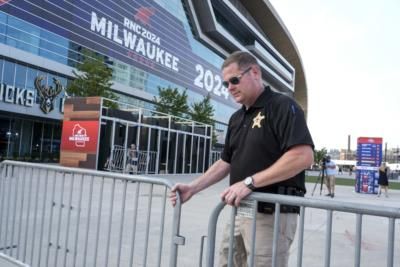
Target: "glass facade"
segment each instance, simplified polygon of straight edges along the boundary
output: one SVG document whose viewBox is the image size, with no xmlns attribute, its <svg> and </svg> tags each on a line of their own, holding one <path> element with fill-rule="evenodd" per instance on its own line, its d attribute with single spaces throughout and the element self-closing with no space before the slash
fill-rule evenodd
<svg viewBox="0 0 400 267">
<path fill-rule="evenodd" d="M 4 13 L 0 12 L 0 42 L 5 44 L 60 63 L 65 64 L 71 67 L 76 67 L 80 60 L 81 56 L 81 51 L 84 46 L 76 43 L 61 36 Z M 158 95 L 158 87 L 167 87 L 169 86 L 183 90 L 187 87 L 174 83 L 163 78 L 121 61 L 108 55 L 104 55 L 109 66 L 113 71 L 113 80 L 124 85 L 148 92 L 154 95 Z M 173 1 L 174 5 L 168 1 L 155 1 L 182 22 L 187 37 L 192 51 L 196 51 L 196 54 L 218 69 L 224 60 L 196 40 L 192 35 L 181 1 Z M 232 114 L 236 108 L 222 104 L 217 101 L 212 101 L 214 106 L 216 118 L 219 122 L 226 123 L 227 114 Z M 202 100 L 205 94 L 195 93 L 188 88 L 189 100 L 191 103 Z M 166 27 L 166 25 L 160 25 L 160 27 Z"/>
<path fill-rule="evenodd" d="M 4 89 L 6 86 L 15 88 L 19 88 L 23 90 L 35 90 L 35 79 L 39 76 L 43 76 L 42 84 L 45 86 L 52 86 L 53 77 L 60 81 L 63 87 L 68 87 L 68 82 L 72 80 L 60 74 L 53 72 L 46 71 L 33 66 L 28 65 L 24 63 L 18 63 L 2 57 L 0 55 L 0 84 L 2 84 L 1 96 L 0 97 L 0 101 L 5 102 L 7 97 L 5 94 L 6 92 L 15 94 L 15 90 L 6 90 Z M 55 109 L 60 110 L 62 103 L 61 99 L 65 96 L 63 93 L 56 97 L 54 102 L 55 106 Z M 40 101 L 37 93 L 34 101 L 37 105 Z M 15 99 L 15 95 L 8 98 L 14 97 Z"/>
<path fill-rule="evenodd" d="M 219 69 L 223 59 L 195 39 L 192 33 L 182 2 L 178 0 L 134 1 L 130 4 L 123 1 L 111 1 L 108 6 L 105 2 L 96 7 L 97 1 L 47 1 L 37 0 L 43 10 L 42 19 L 37 15 L 34 7 L 27 2 L 23 3 L 17 1 L 0 6 L 0 44 L 71 67 L 76 67 L 82 57 L 81 51 L 85 48 L 90 49 L 104 56 L 106 62 L 113 71 L 113 81 L 117 84 L 145 92 L 153 96 L 157 96 L 159 87 L 169 87 L 187 90 L 189 104 L 202 100 L 210 92 L 215 111 L 216 127 L 219 132 L 225 132 L 227 120 L 237 107 L 222 87 L 218 87 L 220 82 Z M 55 120 L 51 123 L 47 123 L 46 114 L 30 114 L 27 108 L 14 113 L 3 103 L 14 97 L 14 104 L 24 106 L 17 101 L 28 101 L 17 99 L 18 92 L 26 97 L 27 92 L 34 94 L 34 104 L 39 104 L 40 98 L 33 82 L 39 76 L 43 76 L 42 86 L 52 86 L 53 77 L 59 80 L 65 88 L 72 78 L 65 73 L 56 69 L 48 70 L 0 54 L 0 81 L 2 85 L 0 106 L 1 126 L 1 144 L 0 152 L 3 157 L 55 158 L 53 154 L 59 151 L 60 129 L 60 122 Z M 132 94 L 115 89 L 120 101 L 149 109 L 154 109 L 153 99 L 137 99 L 132 89 Z M 46 12 L 54 13 L 53 8 L 71 17 L 68 23 L 57 18 L 46 17 Z M 58 112 L 62 109 L 62 93 L 54 100 L 54 110 Z M 130 34 L 137 34 L 137 46 L 133 49 L 125 51 L 134 39 L 129 39 Z M 107 26 L 107 31 L 114 29 L 113 34 L 101 33 L 103 20 Z M 91 41 L 91 36 L 85 37 L 85 31 L 100 39 Z M 124 5 L 134 16 L 123 11 Z M 120 40 L 124 41 L 121 46 L 115 46 Z M 24 140 L 17 141 L 24 134 Z M 25 7 L 29 12 L 22 12 Z M 20 88 L 11 90 L 7 87 Z"/>
<path fill-rule="evenodd" d="M 59 158 L 61 131 L 61 126 L 59 121 L 48 122 L 31 120 L 26 118 L 13 116 L 7 116 L 4 114 L 0 114 L 0 160 L 6 159 L 32 161 L 53 162 L 58 162 Z"/>
<path fill-rule="evenodd" d="M 57 162 L 59 157 L 59 152 L 61 133 L 61 122 L 57 120 L 46 120 L 30 117 L 29 114 L 20 114 L 12 113 L 8 110 L 3 108 L 0 112 L 0 159 L 6 159 L 27 160 L 51 162 Z M 16 100 L 18 92 L 23 94 L 28 91 L 35 91 L 34 82 L 35 78 L 39 76 L 43 76 L 43 84 L 47 85 L 52 78 L 56 78 L 61 82 L 63 86 L 67 85 L 68 79 L 62 76 L 20 63 L 13 62 L 8 59 L 0 58 L 0 99 L 3 103 L 14 99 L 14 105 L 24 105 L 23 100 Z M 61 109 L 63 95 L 56 97 L 54 103 L 56 111 Z M 34 97 L 33 102 L 37 104 L 40 102 L 39 97 Z M 5 88 L 19 88 L 19 90 L 8 90 Z"/>
</svg>

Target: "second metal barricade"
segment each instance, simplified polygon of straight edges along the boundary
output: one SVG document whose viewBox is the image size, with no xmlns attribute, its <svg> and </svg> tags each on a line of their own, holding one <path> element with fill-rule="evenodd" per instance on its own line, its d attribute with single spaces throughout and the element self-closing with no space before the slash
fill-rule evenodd
<svg viewBox="0 0 400 267">
<path fill-rule="evenodd" d="M 177 266 L 178 246 L 184 244 L 184 238 L 179 235 L 181 207 L 179 201 L 174 209 L 166 198 L 172 185 L 164 179 L 137 176 L 37 164 L 7 161 L 1 163 L 0 186 L 0 252 L 32 266 L 168 266 L 173 267 Z"/>
<path fill-rule="evenodd" d="M 275 220 L 274 225 L 279 225 L 280 211 L 280 205 L 289 205 L 300 206 L 300 212 L 297 236 L 297 253 L 296 266 L 299 267 L 303 266 L 304 248 L 306 248 L 304 240 L 306 210 L 317 209 L 321 211 L 317 216 L 322 216 L 325 212 L 326 220 L 323 225 L 325 233 L 322 237 L 321 242 L 318 246 L 318 250 L 323 248 L 322 255 L 319 255 L 320 262 L 314 266 L 323 266 L 327 267 L 331 266 L 331 261 L 332 246 L 335 241 L 332 237 L 333 233 L 333 228 L 334 212 L 341 212 L 355 216 L 351 218 L 354 229 L 354 237 L 346 238 L 351 241 L 354 247 L 353 258 L 346 258 L 346 266 L 361 266 L 361 251 L 365 243 L 363 243 L 362 234 L 363 227 L 366 223 L 365 217 L 377 219 L 380 218 L 387 223 L 382 223 L 380 229 L 373 229 L 380 232 L 387 237 L 385 252 L 386 263 L 380 262 L 381 266 L 393 267 L 395 262 L 394 259 L 396 231 L 395 230 L 395 223 L 400 217 L 400 209 L 397 208 L 346 202 L 289 196 L 272 194 L 253 193 L 245 199 L 247 201 L 252 201 L 256 206 L 258 201 L 275 203 Z M 226 203 L 220 202 L 214 209 L 210 217 L 208 228 L 208 235 L 206 255 L 206 266 L 211 267 L 215 266 L 215 242 L 216 238 L 218 218 Z M 233 206 L 229 223 L 231 224 L 228 266 L 232 266 L 233 246 L 233 228 L 236 217 L 237 208 Z M 254 266 L 254 250 L 256 245 L 254 241 L 257 231 L 255 227 L 255 219 L 253 219 L 252 238 L 251 243 L 253 244 L 250 251 L 249 266 Z M 277 266 L 276 259 L 278 227 L 274 227 L 274 237 L 272 247 L 272 266 Z M 344 236 L 351 236 L 347 229 L 344 232 Z M 348 225 L 341 225 L 341 227 L 351 227 Z M 255 216 L 256 208 L 254 211 Z"/>
</svg>

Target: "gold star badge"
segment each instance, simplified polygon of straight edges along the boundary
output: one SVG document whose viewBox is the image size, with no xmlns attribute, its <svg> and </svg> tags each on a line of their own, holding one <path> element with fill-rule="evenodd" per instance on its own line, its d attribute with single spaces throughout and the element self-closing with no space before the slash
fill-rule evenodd
<svg viewBox="0 0 400 267">
<path fill-rule="evenodd" d="M 263 114 L 262 116 L 260 111 L 254 119 L 253 117 L 253 123 L 252 128 L 259 127 L 257 128 L 261 128 L 261 121 L 266 118 L 265 117 Z"/>
</svg>

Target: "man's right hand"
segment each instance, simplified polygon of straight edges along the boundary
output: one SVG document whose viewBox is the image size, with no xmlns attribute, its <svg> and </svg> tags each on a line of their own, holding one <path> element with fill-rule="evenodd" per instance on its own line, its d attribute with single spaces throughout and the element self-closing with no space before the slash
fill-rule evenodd
<svg viewBox="0 0 400 267">
<path fill-rule="evenodd" d="M 190 185 L 186 184 L 177 183 L 171 190 L 170 196 L 169 197 L 171 202 L 173 206 L 175 206 L 177 201 L 177 191 L 179 192 L 182 204 L 189 200 L 193 195 L 194 194 L 192 189 Z"/>
</svg>

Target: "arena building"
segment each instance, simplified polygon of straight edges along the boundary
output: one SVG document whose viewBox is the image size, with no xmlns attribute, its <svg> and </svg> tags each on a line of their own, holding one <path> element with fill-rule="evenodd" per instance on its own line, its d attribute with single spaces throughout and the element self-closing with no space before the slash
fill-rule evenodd
<svg viewBox="0 0 400 267">
<path fill-rule="evenodd" d="M 172 87 L 187 91 L 190 103 L 201 101 L 207 94 L 211 94 L 215 117 L 218 142 L 222 144 L 229 117 L 238 107 L 222 84 L 220 68 L 224 58 L 230 53 L 237 50 L 247 50 L 257 57 L 262 68 L 264 80 L 276 90 L 293 96 L 307 113 L 307 90 L 304 72 L 299 53 L 289 33 L 271 4 L 266 0 L 209 0 L 205 1 L 187 0 L 142 0 L 120 1 L 70 0 L 66 1 L 46 0 L 0 0 L 0 157 L 20 160 L 59 161 L 65 90 L 73 79 L 73 71 L 82 58 L 81 52 L 85 48 L 104 56 L 106 62 L 113 71 L 113 90 L 119 96 L 119 101 L 150 110 L 154 109 L 154 99 L 158 94 L 158 88 Z"/>
</svg>

